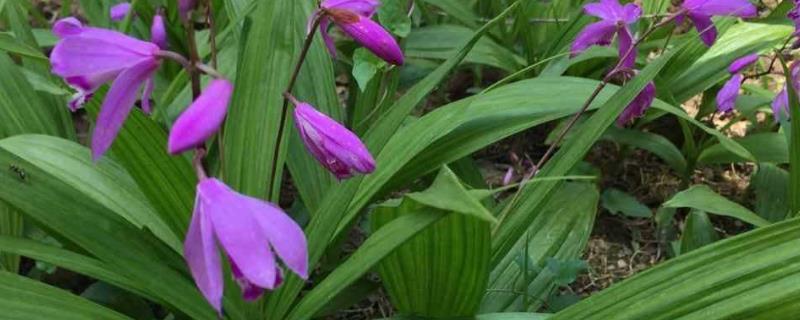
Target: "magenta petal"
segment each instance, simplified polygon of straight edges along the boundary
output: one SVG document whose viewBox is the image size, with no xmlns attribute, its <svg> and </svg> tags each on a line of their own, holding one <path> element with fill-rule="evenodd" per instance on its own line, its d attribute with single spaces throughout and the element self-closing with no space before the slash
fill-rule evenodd
<svg viewBox="0 0 800 320">
<path fill-rule="evenodd" d="M 131 4 L 126 2 L 125 2 L 112 6 L 110 9 L 110 14 L 111 20 L 116 22 L 121 21 L 127 16 L 131 9 Z"/>
<path fill-rule="evenodd" d="M 623 27 L 618 31 L 619 51 L 620 62 L 620 66 L 624 68 L 631 69 L 635 67 L 635 63 L 637 55 L 636 48 L 633 47 L 633 40 L 630 31 L 627 27 Z"/>
<path fill-rule="evenodd" d="M 151 27 L 151 42 L 155 44 L 162 49 L 167 49 L 168 45 L 167 34 L 163 18 L 160 14 L 156 14 L 153 18 L 153 21 Z"/>
<path fill-rule="evenodd" d="M 702 40 L 706 45 L 710 47 L 715 43 L 717 36 L 717 30 L 709 16 L 690 14 L 689 17 L 692 21 L 695 27 L 699 33 Z"/>
<path fill-rule="evenodd" d="M 201 145 L 217 131 L 224 120 L 227 112 L 227 107 L 233 90 L 233 86 L 229 81 L 222 79 L 218 79 L 212 81 L 205 90 L 181 115 L 174 124 L 170 132 L 168 143 L 168 149 L 171 154 L 177 154 Z"/>
<path fill-rule="evenodd" d="M 308 279 L 308 264 L 307 243 L 305 235 L 299 225 L 278 207 L 270 203 L 251 198 L 247 198 L 247 202 L 250 209 L 254 214 L 260 226 L 269 239 L 271 246 L 287 267 L 304 279 Z"/>
<path fill-rule="evenodd" d="M 626 108 L 618 118 L 617 123 L 618 126 L 623 126 L 637 118 L 641 117 L 651 105 L 655 97 L 656 91 L 654 83 L 650 81 L 646 86 L 634 99 Z"/>
<path fill-rule="evenodd" d="M 82 32 L 83 27 L 80 21 L 73 17 L 68 17 L 57 21 L 53 26 L 52 31 L 57 37 L 62 38 L 67 36 L 76 35 Z"/>
<path fill-rule="evenodd" d="M 750 18 L 755 17 L 758 15 L 756 7 L 747 0 L 685 0 L 682 7 L 688 9 L 690 12 L 707 16 L 733 16 L 745 18 Z"/>
<path fill-rule="evenodd" d="M 736 60 L 729 66 L 728 71 L 732 74 L 738 73 L 758 60 L 759 56 L 758 54 L 752 54 L 740 58 Z"/>
<path fill-rule="evenodd" d="M 371 18 L 377 10 L 377 8 L 380 4 L 380 0 L 327 0 L 322 2 L 321 7 L 327 9 L 335 9 L 346 10 L 354 12 L 363 17 Z"/>
<path fill-rule="evenodd" d="M 632 3 L 628 3 L 623 7 L 622 14 L 622 20 L 627 24 L 632 24 L 636 22 L 640 18 L 642 14 L 642 10 L 640 6 L 636 4 Z"/>
<path fill-rule="evenodd" d="M 340 180 L 351 177 L 356 173 L 371 173 L 375 168 L 375 162 L 372 156 L 358 137 L 339 123 L 316 110 L 311 106 L 305 103 L 299 103 L 295 110 L 295 124 L 308 150 L 317 160 Z"/>
<path fill-rule="evenodd" d="M 255 285 L 262 288 L 271 289 L 275 288 L 276 272 L 276 265 L 274 256 L 269 247 L 269 240 L 263 232 L 248 205 L 242 200 L 245 196 L 239 195 L 218 180 L 212 178 L 201 181 L 198 187 L 198 192 L 203 203 L 204 213 L 208 215 L 213 225 L 216 237 L 223 248 L 230 258 L 238 267 L 244 278 Z"/>
<path fill-rule="evenodd" d="M 255 285 L 244 277 L 244 276 L 236 264 L 229 258 L 231 265 L 232 273 L 236 282 L 242 290 L 242 295 L 245 301 L 254 301 L 258 299 L 264 293 L 264 289 Z M 275 271 L 278 273 L 281 271 L 279 269 Z M 276 278 L 276 283 L 278 282 Z"/>
<path fill-rule="evenodd" d="M 201 292 L 207 300 L 217 312 L 221 312 L 221 308 L 223 292 L 223 279 L 219 254 L 214 240 L 212 224 L 208 217 L 203 213 L 202 202 L 199 198 L 196 200 L 194 212 L 186 237 L 184 245 L 184 255 L 195 282 Z"/>
<path fill-rule="evenodd" d="M 186 16 L 194 9 L 196 4 L 196 0 L 178 0 L 178 6 L 180 14 L 185 17 Z"/>
<path fill-rule="evenodd" d="M 139 88 L 152 74 L 158 67 L 160 63 L 156 60 L 145 60 L 122 72 L 114 81 L 106 96 L 97 119 L 92 138 L 92 149 L 93 157 L 96 161 L 104 154 L 111 145 L 137 98 Z"/>
<path fill-rule="evenodd" d="M 576 56 L 593 45 L 609 45 L 617 28 L 616 23 L 604 20 L 599 22 L 593 23 L 584 28 L 577 36 L 571 47 L 571 56 Z"/>
<path fill-rule="evenodd" d="M 594 16 L 602 19 L 603 20 L 613 21 L 621 18 L 621 14 L 623 11 L 623 6 L 616 0 L 600 0 L 599 2 L 591 3 L 584 5 L 583 9 L 586 14 Z"/>
<path fill-rule="evenodd" d="M 736 74 L 729 80 L 725 84 L 722 88 L 718 93 L 716 99 L 718 106 L 718 111 L 725 113 L 731 112 L 735 107 L 736 101 L 739 95 L 739 91 L 744 77 L 740 74 Z"/>
<path fill-rule="evenodd" d="M 374 21 L 365 17 L 359 17 L 354 21 L 335 21 L 340 28 L 348 35 L 377 56 L 390 63 L 396 65 L 403 65 L 404 61 L 403 53 L 395 39 L 384 28 Z"/>
<path fill-rule="evenodd" d="M 153 59 L 155 54 L 160 49 L 155 44 L 139 40 L 114 31 L 92 28 L 82 28 L 79 33 L 63 37 L 55 46 L 50 56 L 53 73 L 63 77 L 84 76 L 93 74 L 113 72 L 128 68 L 144 60 Z M 65 23 L 61 29 L 68 29 Z"/>
<path fill-rule="evenodd" d="M 788 115 L 788 105 L 789 107 L 788 94 L 785 86 L 784 89 L 776 95 L 771 105 L 775 122 L 780 122 L 782 115 Z"/>
<path fill-rule="evenodd" d="M 330 18 L 326 17 L 322 17 L 320 23 L 320 27 L 319 25 L 321 35 L 328 50 L 331 55 L 334 59 L 337 57 L 337 53 L 335 43 L 333 39 L 329 33 L 330 22 Z"/>
</svg>

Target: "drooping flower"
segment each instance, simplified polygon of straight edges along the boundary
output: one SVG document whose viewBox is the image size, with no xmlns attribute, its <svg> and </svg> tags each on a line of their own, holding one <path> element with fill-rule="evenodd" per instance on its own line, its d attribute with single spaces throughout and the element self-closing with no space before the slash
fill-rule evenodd
<svg viewBox="0 0 800 320">
<path fill-rule="evenodd" d="M 326 168 L 340 180 L 349 178 L 358 173 L 367 174 L 375 170 L 375 161 L 366 147 L 356 135 L 340 124 L 306 103 L 300 102 L 292 98 L 293 102 L 296 106 L 294 114 L 295 124 L 308 151 Z"/>
<path fill-rule="evenodd" d="M 123 2 L 115 5 L 110 8 L 110 17 L 112 21 L 117 22 L 122 21 L 127 16 L 131 9 L 131 4 L 127 2 Z"/>
<path fill-rule="evenodd" d="M 153 19 L 151 27 L 151 42 L 156 44 L 159 48 L 163 49 L 167 49 L 168 45 L 167 33 L 166 30 L 163 16 L 160 13 L 153 16 Z"/>
<path fill-rule="evenodd" d="M 771 105 L 775 122 L 780 122 L 781 118 L 781 114 L 787 118 L 790 116 L 789 102 L 788 89 L 787 91 L 788 78 L 786 83 L 783 88 L 775 97 Z M 794 88 L 796 93 L 800 92 L 800 63 L 794 63 L 790 69 L 791 76 L 794 83 Z"/>
<path fill-rule="evenodd" d="M 336 57 L 336 48 L 333 40 L 328 32 L 331 23 L 336 24 L 346 34 L 380 58 L 394 65 L 402 65 L 404 61 L 404 56 L 397 42 L 388 31 L 371 19 L 380 4 L 379 0 L 326 0 L 321 3 L 321 8 L 313 14 L 310 21 L 319 17 L 320 21 L 320 30 L 327 47 L 332 55 Z"/>
<path fill-rule="evenodd" d="M 650 82 L 645 87 L 633 100 L 620 115 L 617 120 L 617 126 L 623 126 L 644 115 L 647 109 L 651 106 L 656 94 L 656 88 L 654 83 Z"/>
<path fill-rule="evenodd" d="M 741 85 L 745 77 L 739 72 L 756 62 L 759 56 L 758 54 L 752 54 L 740 58 L 736 60 L 730 65 L 728 70 L 733 76 L 729 79 L 718 93 L 716 99 L 719 111 L 726 113 L 732 111 L 735 107 L 735 103 L 738 98 Z"/>
<path fill-rule="evenodd" d="M 747 0 L 684 0 L 681 9 L 683 14 L 677 17 L 676 22 L 682 25 L 684 17 L 688 17 L 699 33 L 702 40 L 707 46 L 713 45 L 717 37 L 717 30 L 712 21 L 712 16 L 730 16 L 744 18 L 752 18 L 758 15 L 757 8 Z"/>
<path fill-rule="evenodd" d="M 217 79 L 212 81 L 202 93 L 180 116 L 175 122 L 170 132 L 168 143 L 168 151 L 172 154 L 177 154 L 191 149 L 201 145 L 215 133 L 223 122 L 227 112 L 227 108 L 233 89 L 233 85 L 228 81 L 224 79 Z"/>
<path fill-rule="evenodd" d="M 223 249 L 231 264 L 234 277 L 241 288 L 245 299 L 250 300 L 257 299 L 265 289 L 272 290 L 282 283 L 282 271 L 276 262 L 275 253 L 279 256 L 285 266 L 305 280 L 308 275 L 308 262 L 306 237 L 301 228 L 278 207 L 270 203 L 236 193 L 222 182 L 213 178 L 203 178 L 198 185 L 194 211 L 184 244 L 185 258 L 196 284 L 201 292 L 214 309 L 221 313 L 224 282 L 218 244 Z"/>
<path fill-rule="evenodd" d="M 110 146 L 137 99 L 138 93 L 143 84 L 145 88 L 142 94 L 143 108 L 149 109 L 149 97 L 152 90 L 151 78 L 161 63 L 157 55 L 159 48 L 156 44 L 136 39 L 115 31 L 84 26 L 76 19 L 71 17 L 57 21 L 53 28 L 54 34 L 60 38 L 53 50 L 50 57 L 53 73 L 61 77 L 78 91 L 69 104 L 71 110 L 75 110 L 102 85 L 113 80 L 111 87 L 106 96 L 97 119 L 92 139 L 93 156 L 97 160 Z"/>
<path fill-rule="evenodd" d="M 634 23 L 640 18 L 642 11 L 638 5 L 630 3 L 623 6 L 616 0 L 599 0 L 601 2 L 588 4 L 583 7 L 586 14 L 601 18 L 601 21 L 593 23 L 584 28 L 578 35 L 572 45 L 571 50 L 571 57 L 577 56 L 588 48 L 594 45 L 606 46 L 610 45 L 616 33 L 619 44 L 619 56 L 622 60 L 620 66 L 626 68 L 633 68 L 635 63 L 636 55 L 635 48 L 632 48 L 633 44 L 633 37 L 629 25 Z"/>
</svg>

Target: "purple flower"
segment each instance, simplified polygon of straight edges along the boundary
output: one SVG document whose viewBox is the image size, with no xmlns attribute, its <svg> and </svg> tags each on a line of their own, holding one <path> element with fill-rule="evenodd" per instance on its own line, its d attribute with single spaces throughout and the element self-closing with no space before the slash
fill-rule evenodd
<svg viewBox="0 0 800 320">
<path fill-rule="evenodd" d="M 61 77 L 78 91 L 68 106 L 75 111 L 95 90 L 105 83 L 114 80 L 100 109 L 92 139 L 93 156 L 96 160 L 108 149 L 137 99 L 139 89 L 144 84 L 142 99 L 144 109 L 149 109 L 149 99 L 152 88 L 152 76 L 160 65 L 160 61 L 157 55 L 159 48 L 156 44 L 136 39 L 115 31 L 88 27 L 84 27 L 77 19 L 69 17 L 56 22 L 53 28 L 54 34 L 60 38 L 53 50 L 50 57 L 53 73 Z"/>
<path fill-rule="evenodd" d="M 724 113 L 731 112 L 735 107 L 735 103 L 738 98 L 741 85 L 745 77 L 740 72 L 757 61 L 760 55 L 756 54 L 752 54 L 740 58 L 736 60 L 730 65 L 728 70 L 733 76 L 729 79 L 718 93 L 716 99 L 719 111 Z"/>
<path fill-rule="evenodd" d="M 195 8 L 196 4 L 196 0 L 178 0 L 178 6 L 181 16 L 185 17 L 189 15 L 191 11 Z"/>
<path fill-rule="evenodd" d="M 800 36 L 800 0 L 794 0 L 795 5 L 792 10 L 788 11 L 787 17 L 791 19 L 795 26 L 795 32 L 791 35 L 795 37 Z M 797 48 L 800 47 L 800 39 L 797 39 L 793 45 L 793 48 Z"/>
<path fill-rule="evenodd" d="M 713 45 L 717 37 L 717 31 L 711 19 L 714 16 L 731 16 L 745 18 L 752 18 L 758 15 L 757 8 L 751 4 L 748 0 L 685 0 L 681 6 L 683 14 L 676 19 L 677 24 L 682 24 L 684 16 L 688 17 L 692 22 L 699 33 L 702 40 L 707 46 Z"/>
<path fill-rule="evenodd" d="M 776 96 L 773 101 L 771 105 L 775 122 L 780 122 L 781 118 L 781 115 L 784 115 L 787 119 L 790 115 L 789 102 L 788 92 L 785 84 L 784 87 Z M 791 76 L 794 83 L 794 88 L 796 93 L 800 91 L 800 63 L 795 63 L 790 67 L 791 72 Z M 788 78 L 787 83 L 788 85 Z"/>
<path fill-rule="evenodd" d="M 171 129 L 168 141 L 168 151 L 172 154 L 177 154 L 201 145 L 216 132 L 224 120 L 227 112 L 227 107 L 233 90 L 233 86 L 229 81 L 222 79 L 218 79 L 212 81 L 202 93 L 181 115 L 176 121 Z"/>
<path fill-rule="evenodd" d="M 153 16 L 151 28 L 151 42 L 156 44 L 159 48 L 163 49 L 167 49 L 168 45 L 167 34 L 165 27 L 163 16 L 161 14 L 157 14 Z"/>
<path fill-rule="evenodd" d="M 117 22 L 122 21 L 127 16 L 131 9 L 131 3 L 124 2 L 115 5 L 110 8 L 110 17 L 112 21 Z"/>
<path fill-rule="evenodd" d="M 645 87 L 624 110 L 617 120 L 617 125 L 622 126 L 633 121 L 635 119 L 644 115 L 646 111 L 651 105 L 655 97 L 656 92 L 656 88 L 653 82 L 649 82 Z"/>
<path fill-rule="evenodd" d="M 185 258 L 194 279 L 199 289 L 213 308 L 219 312 L 222 310 L 223 278 L 218 244 L 222 247 L 231 264 L 234 277 L 242 289 L 244 298 L 248 300 L 255 300 L 262 294 L 264 289 L 275 289 L 282 281 L 282 271 L 276 262 L 275 253 L 279 256 L 285 266 L 305 280 L 308 275 L 308 263 L 306 239 L 302 229 L 278 207 L 270 203 L 236 193 L 222 182 L 213 178 L 205 178 L 200 181 L 197 187 L 196 201 L 193 215 L 184 244 Z"/>
<path fill-rule="evenodd" d="M 404 56 L 398 44 L 391 34 L 377 23 L 371 19 L 380 3 L 376 0 L 326 0 L 321 3 L 320 28 L 323 38 L 331 54 L 336 57 L 336 49 L 333 41 L 328 32 L 329 27 L 332 22 L 341 28 L 344 33 L 385 61 L 395 65 L 402 65 L 404 61 Z M 311 19 L 315 19 L 320 12 L 316 12 Z"/>
<path fill-rule="evenodd" d="M 638 5 L 630 3 L 623 6 L 616 0 L 600 0 L 600 3 L 592 3 L 588 4 L 583 7 L 586 14 L 601 18 L 601 21 L 593 23 L 584 28 L 578 35 L 572 45 L 571 50 L 571 56 L 574 57 L 581 53 L 593 45 L 598 45 L 605 46 L 609 46 L 616 33 L 619 43 L 619 54 L 621 61 L 620 66 L 626 68 L 633 68 L 635 63 L 636 55 L 635 48 L 632 48 L 633 43 L 632 34 L 628 26 L 634 23 L 640 18 L 642 11 Z"/>
<path fill-rule="evenodd" d="M 292 99 L 296 106 L 295 113 L 295 124 L 307 149 L 317 160 L 340 180 L 350 178 L 357 173 L 370 174 L 375 168 L 375 162 L 368 150 L 356 135 L 334 120 L 321 113 L 308 104 Z"/>
</svg>

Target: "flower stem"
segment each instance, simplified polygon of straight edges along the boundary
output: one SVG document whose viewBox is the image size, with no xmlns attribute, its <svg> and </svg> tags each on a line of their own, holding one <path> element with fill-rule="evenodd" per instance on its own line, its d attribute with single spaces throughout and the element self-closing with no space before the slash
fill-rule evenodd
<svg viewBox="0 0 800 320">
<path fill-rule="evenodd" d="M 209 43 L 211 55 L 211 64 L 214 69 L 218 68 L 217 49 L 216 40 L 216 36 L 215 21 L 213 15 L 212 0 L 206 0 L 206 21 L 208 25 L 209 31 Z"/>
<path fill-rule="evenodd" d="M 197 48 L 194 26 L 191 19 L 184 19 L 184 25 L 186 30 L 188 43 L 189 57 L 190 64 L 189 65 L 188 70 L 190 74 L 193 99 L 196 99 L 201 94 L 201 88 L 200 75 L 196 67 L 200 60 Z"/>
<path fill-rule="evenodd" d="M 295 66 L 286 89 L 284 92 L 284 96 L 279 123 L 276 144 L 272 164 L 270 180 L 268 186 L 268 197 L 272 198 L 274 190 L 274 186 L 278 169 L 279 156 L 283 139 L 285 125 L 288 117 L 289 99 L 287 94 L 291 95 L 304 62 L 312 44 L 316 31 L 320 24 L 320 16 L 316 16 L 313 21 L 312 26 L 305 40 L 298 59 Z"/>
</svg>

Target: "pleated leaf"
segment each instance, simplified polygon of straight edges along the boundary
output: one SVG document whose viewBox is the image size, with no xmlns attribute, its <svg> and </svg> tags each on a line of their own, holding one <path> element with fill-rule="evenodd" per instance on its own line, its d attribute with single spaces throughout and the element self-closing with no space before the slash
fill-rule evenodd
<svg viewBox="0 0 800 320">
<path fill-rule="evenodd" d="M 598 293 L 558 313 L 550 319 L 620 319 L 649 319 L 653 320 L 682 319 L 714 320 L 719 319 L 791 319 L 800 313 L 800 305 L 796 300 L 800 292 L 800 262 L 800 220 L 794 219 L 755 230 L 706 246 L 661 264 Z"/>
</svg>

